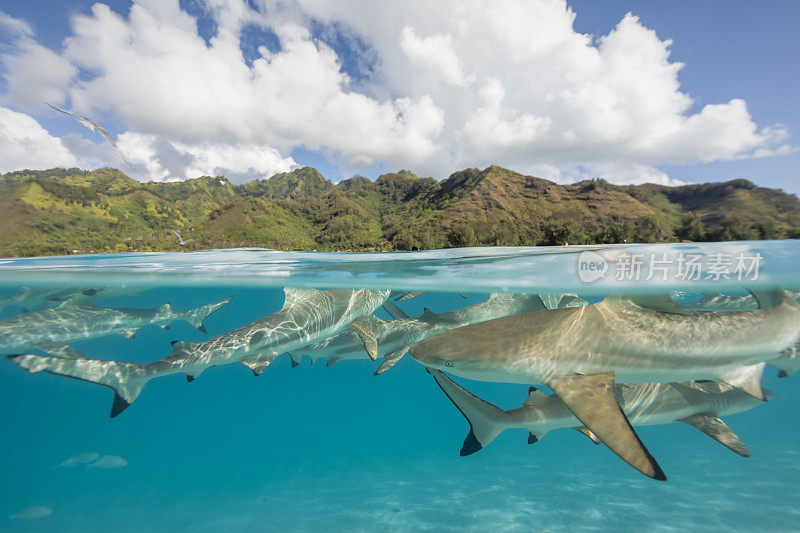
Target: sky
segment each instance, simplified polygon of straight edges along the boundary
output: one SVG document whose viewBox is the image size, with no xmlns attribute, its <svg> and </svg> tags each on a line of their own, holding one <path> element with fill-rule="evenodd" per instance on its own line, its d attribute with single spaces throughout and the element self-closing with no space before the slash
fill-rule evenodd
<svg viewBox="0 0 800 533">
<path fill-rule="evenodd" d="M 309 165 L 336 181 L 358 174 L 373 179 L 386 172 L 408 169 L 419 175 L 443 178 L 460 169 L 496 165 L 563 183 L 594 177 L 622 184 L 652 182 L 666 185 L 745 178 L 761 185 L 800 193 L 798 139 L 800 112 L 795 94 L 800 78 L 800 35 L 794 26 L 800 17 L 800 2 L 763 1 L 646 2 L 615 0 L 460 0 L 381 2 L 363 0 L 116 0 L 100 3 L 78 0 L 6 0 L 0 4 L 0 172 L 55 167 L 117 167 L 138 180 L 164 181 L 223 174 L 236 184 Z M 97 133 L 46 106 L 46 102 L 89 117 L 106 127 L 130 165 Z"/>
</svg>

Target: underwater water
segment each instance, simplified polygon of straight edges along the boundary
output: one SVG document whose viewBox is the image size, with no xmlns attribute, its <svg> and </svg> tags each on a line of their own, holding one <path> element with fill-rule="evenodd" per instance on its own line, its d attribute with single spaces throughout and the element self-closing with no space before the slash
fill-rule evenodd
<svg viewBox="0 0 800 533">
<path fill-rule="evenodd" d="M 7 531 L 330 531 L 597 530 L 647 531 L 699 529 L 719 531 L 800 530 L 800 375 L 778 378 L 778 367 L 794 370 L 790 341 L 780 360 L 776 346 L 793 335 L 794 317 L 781 318 L 775 309 L 794 309 L 792 302 L 776 305 L 775 294 L 793 298 L 800 283 L 800 241 L 539 248 L 489 248 L 382 254 L 293 253 L 253 250 L 9 259 L 0 261 L 0 345 L 6 355 L 33 354 L 63 373 L 78 359 L 150 363 L 203 346 L 196 366 L 163 365 L 131 402 L 114 402 L 111 388 L 86 382 L 100 377 L 94 369 L 73 380 L 46 371 L 27 373 L 13 358 L 0 360 L 0 529 Z M 391 306 L 380 305 L 388 297 L 410 319 L 426 317 L 452 350 L 480 352 L 482 344 L 460 341 L 451 311 L 473 307 L 500 316 L 479 333 L 501 352 L 516 336 L 548 335 L 554 350 L 589 335 L 589 330 L 550 327 L 543 333 L 539 326 L 559 313 L 582 320 L 605 302 L 630 301 L 646 315 L 684 326 L 675 333 L 653 327 L 651 345 L 688 350 L 689 335 L 704 334 L 720 314 L 743 315 L 741 336 L 708 347 L 707 366 L 748 343 L 764 347 L 763 385 L 773 393 L 767 402 L 747 400 L 744 412 L 720 415 L 751 453 L 743 458 L 685 422 L 637 426 L 634 412 L 627 411 L 638 436 L 666 474 L 666 482 L 650 479 L 570 427 L 551 430 L 530 445 L 527 429 L 508 429 L 470 456 L 458 455 L 471 426 L 420 362 L 407 354 L 380 375 L 373 375 L 384 360 L 379 334 L 377 361 L 368 358 L 369 334 L 350 359 L 326 367 L 325 346 L 295 349 L 272 360 L 259 376 L 238 361 L 217 361 L 222 344 L 171 345 L 172 340 L 198 344 L 227 334 L 270 315 L 280 316 L 278 336 L 294 333 L 309 344 L 356 331 L 338 323 L 327 328 L 318 318 L 324 313 L 337 314 L 334 295 L 368 308 L 362 314 L 386 321 L 403 320 Z M 521 407 L 532 384 L 551 394 L 539 380 L 502 383 L 459 377 L 461 360 L 441 368 L 468 391 L 505 410 Z M 528 326 L 501 331 L 502 311 L 486 302 L 504 302 L 510 312 L 533 310 Z M 286 304 L 308 320 L 303 328 L 277 314 Z M 221 305 L 201 321 L 183 312 L 217 302 Z M 313 287 L 333 296 L 315 308 Z M 627 305 L 603 313 L 618 309 L 622 321 L 638 320 Z M 159 310 L 163 312 L 114 314 L 109 309 Z M 113 379 L 140 379 L 114 367 Z M 421 343 L 411 350 L 415 357 L 428 357 Z M 43 331 L 70 339 L 42 340 Z M 267 346 L 268 335 L 246 337 Z M 425 293 L 400 301 L 405 290 Z M 348 289 L 367 289 L 356 301 Z M 164 316 L 165 302 L 176 316 Z M 118 416 L 108 417 L 113 402 Z"/>
</svg>

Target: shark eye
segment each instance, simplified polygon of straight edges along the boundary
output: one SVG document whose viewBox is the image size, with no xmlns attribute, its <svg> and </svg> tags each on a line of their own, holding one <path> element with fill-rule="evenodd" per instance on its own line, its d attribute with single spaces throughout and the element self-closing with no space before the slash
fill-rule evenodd
<svg viewBox="0 0 800 533">
<path fill-rule="evenodd" d="M 444 362 L 445 366 L 450 367 L 454 366 L 453 365 L 453 362 L 448 360 Z"/>
</svg>

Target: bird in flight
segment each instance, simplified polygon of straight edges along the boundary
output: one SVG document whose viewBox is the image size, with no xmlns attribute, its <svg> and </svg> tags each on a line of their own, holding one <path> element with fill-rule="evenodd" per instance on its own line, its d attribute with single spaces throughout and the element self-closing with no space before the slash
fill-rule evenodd
<svg viewBox="0 0 800 533">
<path fill-rule="evenodd" d="M 195 239 L 191 239 L 184 241 L 183 239 L 179 233 L 175 231 L 172 231 L 172 233 L 176 235 L 178 237 L 179 241 L 179 245 L 184 246 L 189 243 L 193 241 Z"/>
<path fill-rule="evenodd" d="M 75 118 L 83 125 L 93 132 L 97 131 L 109 142 L 123 161 L 133 170 L 138 170 L 135 166 L 127 160 L 110 134 L 101 125 L 85 116 L 74 113 L 45 102 L 48 106 L 57 111 Z"/>
</svg>

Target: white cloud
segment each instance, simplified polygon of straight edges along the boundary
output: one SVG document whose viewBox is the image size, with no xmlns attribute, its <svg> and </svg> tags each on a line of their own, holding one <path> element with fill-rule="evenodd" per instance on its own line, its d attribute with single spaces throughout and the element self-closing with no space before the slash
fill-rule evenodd
<svg viewBox="0 0 800 533">
<path fill-rule="evenodd" d="M 4 34 L 10 37 L 9 41 L 14 45 L 0 54 L 0 63 L 8 73 L 6 77 L 7 93 L 0 97 L 0 102 L 13 104 L 24 109 L 36 109 L 41 107 L 44 102 L 61 103 L 65 96 L 65 91 L 77 73 L 77 69 L 67 60 L 48 48 L 36 42 L 31 27 L 23 21 L 15 19 L 0 11 L 0 35 Z"/>
<path fill-rule="evenodd" d="M 77 165 L 77 160 L 62 143 L 60 139 L 52 136 L 35 120 L 26 114 L 14 111 L 4 107 L 0 107 L 0 172 L 6 172 L 24 169 L 45 169 L 58 166 L 65 167 L 73 167 Z"/>
<path fill-rule="evenodd" d="M 217 33 L 208 43 L 198 34 L 197 20 L 179 8 L 178 0 L 135 0 L 126 18 L 99 4 L 72 19 L 73 30 L 60 52 L 40 47 L 28 26 L 0 13 L 0 25 L 16 35 L 16 49 L 3 56 L 9 90 L 2 100 L 17 107 L 68 94 L 71 106 L 78 111 L 123 125 L 120 146 L 148 172 L 139 178 L 165 179 L 223 172 L 260 175 L 293 166 L 290 151 L 299 146 L 329 154 L 354 172 L 368 167 L 411 168 L 424 175 L 444 176 L 459 168 L 496 164 L 561 180 L 598 176 L 617 182 L 673 182 L 657 166 L 768 156 L 788 151 L 785 127 L 758 127 L 741 99 L 709 105 L 693 113 L 691 97 L 681 90 L 678 74 L 683 65 L 669 60 L 670 40 L 663 40 L 631 14 L 624 17 L 612 31 L 596 40 L 573 30 L 574 14 L 563 0 L 454 0 L 381 3 L 365 0 L 256 0 L 259 10 L 242 0 L 205 0 L 206 11 L 216 21 Z M 371 79 L 352 80 L 342 69 L 344 58 L 310 32 L 325 23 L 326 38 L 337 31 L 349 40 L 355 35 L 371 47 L 366 53 L 377 58 Z M 259 50 L 261 56 L 246 64 L 239 43 L 243 27 L 267 27 L 279 37 L 280 51 Z M 69 146 L 107 158 L 100 150 L 71 141 Z"/>
<path fill-rule="evenodd" d="M 225 175 L 232 183 L 240 183 L 269 177 L 277 173 L 290 171 L 298 166 L 290 157 L 284 158 L 274 149 L 253 145 L 208 144 L 196 145 L 177 142 L 170 142 L 155 136 L 128 132 L 119 136 L 118 145 L 138 170 L 125 172 L 137 178 L 146 178 L 155 181 L 170 181 L 205 175 Z"/>
</svg>

